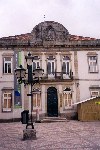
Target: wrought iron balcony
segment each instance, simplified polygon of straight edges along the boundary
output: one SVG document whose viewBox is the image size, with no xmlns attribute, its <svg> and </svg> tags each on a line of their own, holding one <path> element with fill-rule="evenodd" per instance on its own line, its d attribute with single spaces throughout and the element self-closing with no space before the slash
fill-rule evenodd
<svg viewBox="0 0 100 150">
<path fill-rule="evenodd" d="M 71 70 L 70 73 L 58 72 L 54 72 L 46 74 L 45 73 L 42 79 L 43 80 L 59 80 L 57 81 L 64 80 L 73 80 L 73 72 Z"/>
</svg>

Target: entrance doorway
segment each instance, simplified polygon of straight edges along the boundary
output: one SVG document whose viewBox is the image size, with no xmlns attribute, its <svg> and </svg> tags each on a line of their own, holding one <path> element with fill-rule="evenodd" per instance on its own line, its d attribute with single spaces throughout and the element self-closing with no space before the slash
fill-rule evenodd
<svg viewBox="0 0 100 150">
<path fill-rule="evenodd" d="M 58 115 L 58 102 L 57 89 L 54 87 L 49 87 L 47 90 L 47 115 L 50 117 L 57 117 Z"/>
</svg>

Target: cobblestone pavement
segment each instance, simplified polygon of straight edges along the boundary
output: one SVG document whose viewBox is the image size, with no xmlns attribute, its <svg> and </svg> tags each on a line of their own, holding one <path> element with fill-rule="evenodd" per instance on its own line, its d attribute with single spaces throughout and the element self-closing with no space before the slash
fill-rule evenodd
<svg viewBox="0 0 100 150">
<path fill-rule="evenodd" d="M 86 122 L 72 121 L 68 121 L 70 122 L 66 122 L 46 123 L 35 123 L 35 128 L 37 132 L 37 139 L 35 140 L 28 140 L 24 141 L 22 140 L 23 136 L 23 129 L 25 129 L 25 126 L 20 123 L 22 122 L 16 123 L 1 123 L 0 126 L 0 150 L 100 150 L 100 122 Z"/>
</svg>

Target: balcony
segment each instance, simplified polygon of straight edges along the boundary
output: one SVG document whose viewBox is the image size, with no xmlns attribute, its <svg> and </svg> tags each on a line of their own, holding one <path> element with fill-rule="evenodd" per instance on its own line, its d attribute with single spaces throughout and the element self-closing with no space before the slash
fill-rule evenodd
<svg viewBox="0 0 100 150">
<path fill-rule="evenodd" d="M 43 79 L 42 77 L 42 81 L 62 81 L 69 80 L 73 80 L 73 71 L 72 73 L 71 70 L 69 74 L 62 72 L 54 72 L 50 74 L 44 74 Z"/>
</svg>

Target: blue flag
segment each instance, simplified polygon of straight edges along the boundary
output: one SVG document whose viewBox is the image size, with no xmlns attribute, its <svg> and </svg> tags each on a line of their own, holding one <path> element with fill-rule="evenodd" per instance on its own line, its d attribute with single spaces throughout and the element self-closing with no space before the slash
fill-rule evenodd
<svg viewBox="0 0 100 150">
<path fill-rule="evenodd" d="M 19 91 L 15 91 L 15 96 L 20 96 L 20 95 Z"/>
</svg>

